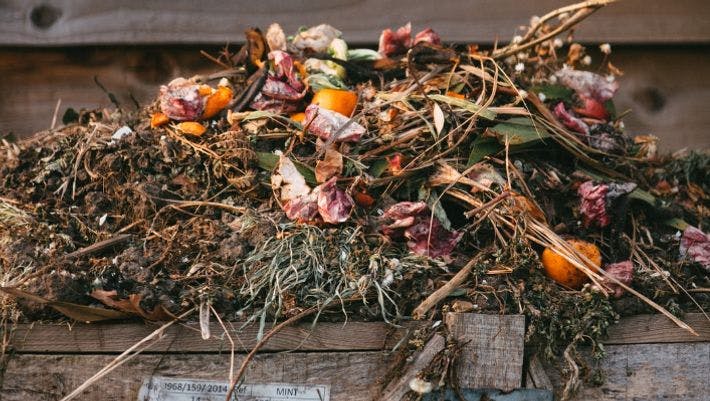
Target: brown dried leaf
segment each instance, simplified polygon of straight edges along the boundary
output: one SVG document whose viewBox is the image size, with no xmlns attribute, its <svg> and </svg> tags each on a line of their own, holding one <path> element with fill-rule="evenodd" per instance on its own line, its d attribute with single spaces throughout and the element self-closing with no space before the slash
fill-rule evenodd
<svg viewBox="0 0 710 401">
<path fill-rule="evenodd" d="M 130 317 L 131 315 L 123 312 L 114 310 L 70 303 L 58 301 L 54 301 L 11 287 L 0 287 L 0 291 L 17 298 L 49 306 L 66 316 L 77 321 L 88 322 L 94 322 L 124 319 Z"/>
<path fill-rule="evenodd" d="M 328 148 L 325 152 L 324 159 L 316 162 L 315 172 L 317 183 L 322 183 L 334 176 L 342 174 L 343 168 L 343 161 L 342 154 L 336 150 Z"/>
</svg>

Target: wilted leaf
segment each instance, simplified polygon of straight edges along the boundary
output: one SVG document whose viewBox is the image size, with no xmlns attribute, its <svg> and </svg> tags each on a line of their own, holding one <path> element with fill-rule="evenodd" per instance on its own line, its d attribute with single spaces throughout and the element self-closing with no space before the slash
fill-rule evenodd
<svg viewBox="0 0 710 401">
<path fill-rule="evenodd" d="M 110 309 L 100 308 L 59 301 L 54 301 L 11 287 L 0 287 L 1 291 L 14 297 L 49 306 L 66 316 L 77 321 L 88 322 L 94 322 L 123 319 L 130 317 L 132 315 L 119 311 Z"/>
<path fill-rule="evenodd" d="M 520 145 L 532 143 L 550 137 L 549 132 L 540 124 L 533 125 L 531 119 L 524 117 L 516 117 L 500 123 L 488 129 L 494 133 L 500 144 L 505 144 L 507 139 L 510 145 Z"/>
<path fill-rule="evenodd" d="M 95 289 L 90 295 L 101 302 L 110 307 L 116 308 L 120 311 L 130 315 L 142 317 L 148 320 L 159 321 L 173 320 L 175 317 L 164 309 L 162 305 L 158 305 L 153 311 L 149 312 L 146 311 L 139 305 L 142 298 L 140 294 L 130 294 L 128 299 L 116 299 L 118 294 L 116 290 L 107 291 Z"/>
<path fill-rule="evenodd" d="M 487 156 L 495 154 L 502 150 L 503 148 L 497 140 L 493 138 L 479 136 L 479 137 L 474 140 L 471 145 L 471 151 L 467 163 L 467 167 L 479 162 L 483 160 Z"/>
<path fill-rule="evenodd" d="M 368 172 L 371 176 L 375 178 L 379 178 L 387 169 L 389 165 L 389 161 L 386 159 L 378 159 L 372 163 Z"/>
<path fill-rule="evenodd" d="M 330 178 L 336 175 L 342 174 L 343 168 L 343 156 L 336 150 L 328 148 L 325 152 L 324 159 L 316 162 L 315 173 L 316 179 L 320 184 L 326 181 Z"/>
<path fill-rule="evenodd" d="M 279 159 L 279 156 L 273 153 L 267 152 L 255 152 L 257 156 L 257 163 L 259 167 L 265 170 L 269 171 L 273 171 L 278 163 Z M 303 175 L 307 183 L 312 184 L 317 184 L 317 182 L 314 171 L 308 166 L 298 161 L 294 161 L 294 164 L 299 172 Z"/>
</svg>

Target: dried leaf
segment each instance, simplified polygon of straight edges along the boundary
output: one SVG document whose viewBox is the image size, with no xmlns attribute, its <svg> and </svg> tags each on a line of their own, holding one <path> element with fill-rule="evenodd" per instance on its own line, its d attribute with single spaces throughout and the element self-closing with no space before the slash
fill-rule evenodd
<svg viewBox="0 0 710 401">
<path fill-rule="evenodd" d="M 100 308 L 58 301 L 54 301 L 11 287 L 0 287 L 1 291 L 14 297 L 49 306 L 66 316 L 77 321 L 88 322 L 94 322 L 124 319 L 132 316 L 123 312 L 110 309 Z"/>
<path fill-rule="evenodd" d="M 170 313 L 161 305 L 157 306 L 153 311 L 149 312 L 145 311 L 140 305 L 142 297 L 140 294 L 130 294 L 128 299 L 116 299 L 118 295 L 116 290 L 107 291 L 96 289 L 90 295 L 104 304 L 134 316 L 138 316 L 148 320 L 157 321 L 162 321 L 171 320 L 176 317 Z"/>
<path fill-rule="evenodd" d="M 341 153 L 334 149 L 328 148 L 325 152 L 324 159 L 317 161 L 315 169 L 315 174 L 317 182 L 322 183 L 334 176 L 342 174 L 343 170 L 343 158 Z"/>
<path fill-rule="evenodd" d="M 346 222 L 353 210 L 354 202 L 352 198 L 347 193 L 336 186 L 336 177 L 334 177 L 314 190 L 318 195 L 317 201 L 318 205 L 318 211 L 320 215 L 326 223 L 335 224 Z"/>
<path fill-rule="evenodd" d="M 308 127 L 307 131 L 326 141 L 337 135 L 333 140 L 336 142 L 357 142 L 366 133 L 366 129 L 355 121 L 350 121 L 350 117 L 346 117 L 339 113 L 323 108 L 317 105 L 309 105 L 305 111 L 306 117 L 304 125 Z"/>
<path fill-rule="evenodd" d="M 209 339 L 211 335 L 210 330 L 210 312 L 209 303 L 205 300 L 201 300 L 199 307 L 199 324 L 200 326 L 202 339 L 205 340 Z"/>
</svg>

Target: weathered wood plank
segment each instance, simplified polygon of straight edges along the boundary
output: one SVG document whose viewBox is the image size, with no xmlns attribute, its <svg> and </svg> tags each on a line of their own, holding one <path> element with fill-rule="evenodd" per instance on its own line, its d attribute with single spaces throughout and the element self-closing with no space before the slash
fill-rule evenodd
<svg viewBox="0 0 710 401">
<path fill-rule="evenodd" d="M 152 332 L 156 327 L 149 324 L 124 322 L 108 324 L 78 324 L 71 325 L 21 324 L 16 327 L 11 343 L 14 351 L 20 353 L 120 353 Z M 309 323 L 286 328 L 273 338 L 263 349 L 268 352 L 299 350 L 304 351 L 361 351 L 391 349 L 405 334 L 406 328 L 396 328 L 381 322 L 348 322 L 347 324 L 320 322 L 313 329 Z M 605 340 L 605 344 L 626 344 L 692 342 L 710 342 L 710 323 L 701 313 L 689 313 L 683 319 L 699 333 L 697 337 L 679 329 L 663 315 L 644 315 L 625 318 L 610 328 L 609 338 Z M 197 324 L 176 325 L 168 329 L 162 341 L 155 344 L 148 352 L 214 352 L 229 352 L 230 345 L 220 326 L 213 323 L 211 327 L 212 339 L 202 340 Z M 240 323 L 230 323 L 230 333 L 236 344 L 236 352 L 249 352 L 256 343 L 257 327 L 249 326 L 239 331 Z M 419 322 L 409 322 L 406 327 L 416 328 Z"/>
<path fill-rule="evenodd" d="M 464 343 L 459 361 L 459 385 L 463 388 L 495 388 L 508 391 L 521 387 L 524 346 L 525 320 L 524 315 L 490 315 L 459 313 L 448 313 L 445 319 L 447 326 L 452 334 L 459 342 Z"/>
<path fill-rule="evenodd" d="M 396 380 L 392 382 L 385 388 L 382 396 L 377 401 L 399 401 L 410 390 L 409 383 L 413 379 L 432 362 L 436 355 L 444 349 L 446 345 L 446 339 L 440 335 L 435 334 L 427 343 L 421 351 L 415 357 L 411 364 L 407 366 L 403 374 Z"/>
<path fill-rule="evenodd" d="M 360 353 L 286 353 L 258 355 L 250 365 L 245 377 L 246 382 L 259 383 L 274 382 L 304 384 L 331 384 L 331 401 L 369 401 L 376 392 L 375 383 L 387 367 L 387 356 L 378 352 Z M 2 401 L 56 401 L 73 390 L 112 360 L 113 356 L 97 355 L 18 355 L 11 359 L 4 374 L 0 395 Z M 142 381 L 152 375 L 163 376 L 228 381 L 230 361 L 229 355 L 140 355 L 120 367 L 85 391 L 78 399 L 90 401 L 135 401 Z M 236 356 L 236 368 L 241 363 L 243 356 Z"/>
<path fill-rule="evenodd" d="M 598 366 L 604 374 L 605 382 L 597 387 L 582 386 L 575 401 L 621 401 L 634 400 L 657 401 L 706 401 L 710 392 L 710 343 L 680 343 L 670 344 L 610 345 L 606 347 L 607 355 Z M 548 371 L 553 382 L 558 391 L 565 386 L 558 369 L 548 367 Z"/>
<path fill-rule="evenodd" d="M 154 331 L 158 326 L 144 324 L 126 323 L 124 324 L 75 324 L 71 329 L 66 325 L 19 325 L 14 333 L 12 343 L 15 352 L 25 353 L 120 353 Z M 320 322 L 313 328 L 308 324 L 298 325 L 286 328 L 274 336 L 261 350 L 268 352 L 289 351 L 359 351 L 392 349 L 405 333 L 406 329 L 397 329 L 384 323 L 350 322 L 346 324 Z M 170 352 L 179 353 L 214 352 L 229 353 L 231 348 L 230 343 L 221 326 L 215 324 L 211 325 L 212 337 L 208 340 L 202 340 L 198 324 L 173 325 L 168 329 L 163 339 L 150 348 L 148 352 Z M 237 352 L 250 352 L 257 343 L 258 326 L 250 325 L 240 330 L 240 323 L 233 323 L 228 326 Z"/>
<path fill-rule="evenodd" d="M 198 47 L 148 48 L 87 48 L 68 49 L 0 49 L 0 92 L 0 134 L 12 132 L 22 137 L 49 128 L 58 99 L 62 100 L 59 117 L 68 106 L 77 109 L 110 106 L 109 99 L 93 81 L 94 76 L 126 106 L 132 107 L 131 94 L 141 103 L 151 102 L 157 94 L 158 86 L 177 76 L 190 76 L 214 71 L 219 68 L 200 56 Z M 661 138 L 660 149 L 668 151 L 685 147 L 700 148 L 710 147 L 710 136 L 705 134 L 710 122 L 710 114 L 703 109 L 710 101 L 710 74 L 704 73 L 710 70 L 710 46 L 695 47 L 613 47 L 612 62 L 627 73 L 620 79 L 621 87 L 615 101 L 618 111 L 632 110 L 624 119 L 629 134 L 653 134 Z"/>
<path fill-rule="evenodd" d="M 539 0 L 531 3 L 512 0 L 480 0 L 465 2 L 446 0 L 413 3 L 403 0 L 385 2 L 340 0 L 301 2 L 286 2 L 275 0 L 264 0 L 256 2 L 228 2 L 209 0 L 198 2 L 161 0 L 148 2 L 69 0 L 32 1 L 11 0 L 0 3 L 0 45 L 66 45 L 85 44 L 224 43 L 242 41 L 241 32 L 252 26 L 267 27 L 272 21 L 280 22 L 289 33 L 301 26 L 327 22 L 342 30 L 347 41 L 375 43 L 382 28 L 399 26 L 411 20 L 416 30 L 430 26 L 441 33 L 445 40 L 459 42 L 491 42 L 510 40 L 518 26 L 528 23 L 530 16 L 539 15 L 573 2 L 569 0 Z M 578 29 L 578 39 L 585 41 L 600 42 L 610 41 L 628 43 L 710 42 L 710 8 L 704 0 L 627 0 L 609 6 L 600 11 Z"/>
<path fill-rule="evenodd" d="M 620 323 L 609 328 L 608 338 L 603 342 L 608 345 L 654 343 L 710 342 L 710 322 L 702 313 L 690 313 L 683 316 L 683 321 L 693 327 L 699 336 L 695 336 L 688 332 L 679 328 L 671 321 L 664 316 L 660 315 L 640 315 L 623 318 Z"/>
</svg>

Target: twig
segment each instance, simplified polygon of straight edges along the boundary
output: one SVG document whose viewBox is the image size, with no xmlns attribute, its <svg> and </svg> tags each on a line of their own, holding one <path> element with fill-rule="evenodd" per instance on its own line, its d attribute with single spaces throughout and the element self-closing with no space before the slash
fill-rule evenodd
<svg viewBox="0 0 710 401">
<path fill-rule="evenodd" d="M 454 277 L 441 287 L 435 291 L 419 304 L 412 314 L 413 318 L 418 320 L 423 318 L 428 311 L 442 300 L 448 296 L 451 292 L 464 283 L 473 267 L 485 256 L 488 254 L 487 249 L 480 252 L 465 265 Z"/>
<path fill-rule="evenodd" d="M 128 240 L 133 236 L 130 234 L 120 234 L 111 238 L 101 241 L 97 242 L 93 244 L 70 253 L 63 256 L 64 259 L 79 258 L 91 254 L 116 245 Z"/>
</svg>

